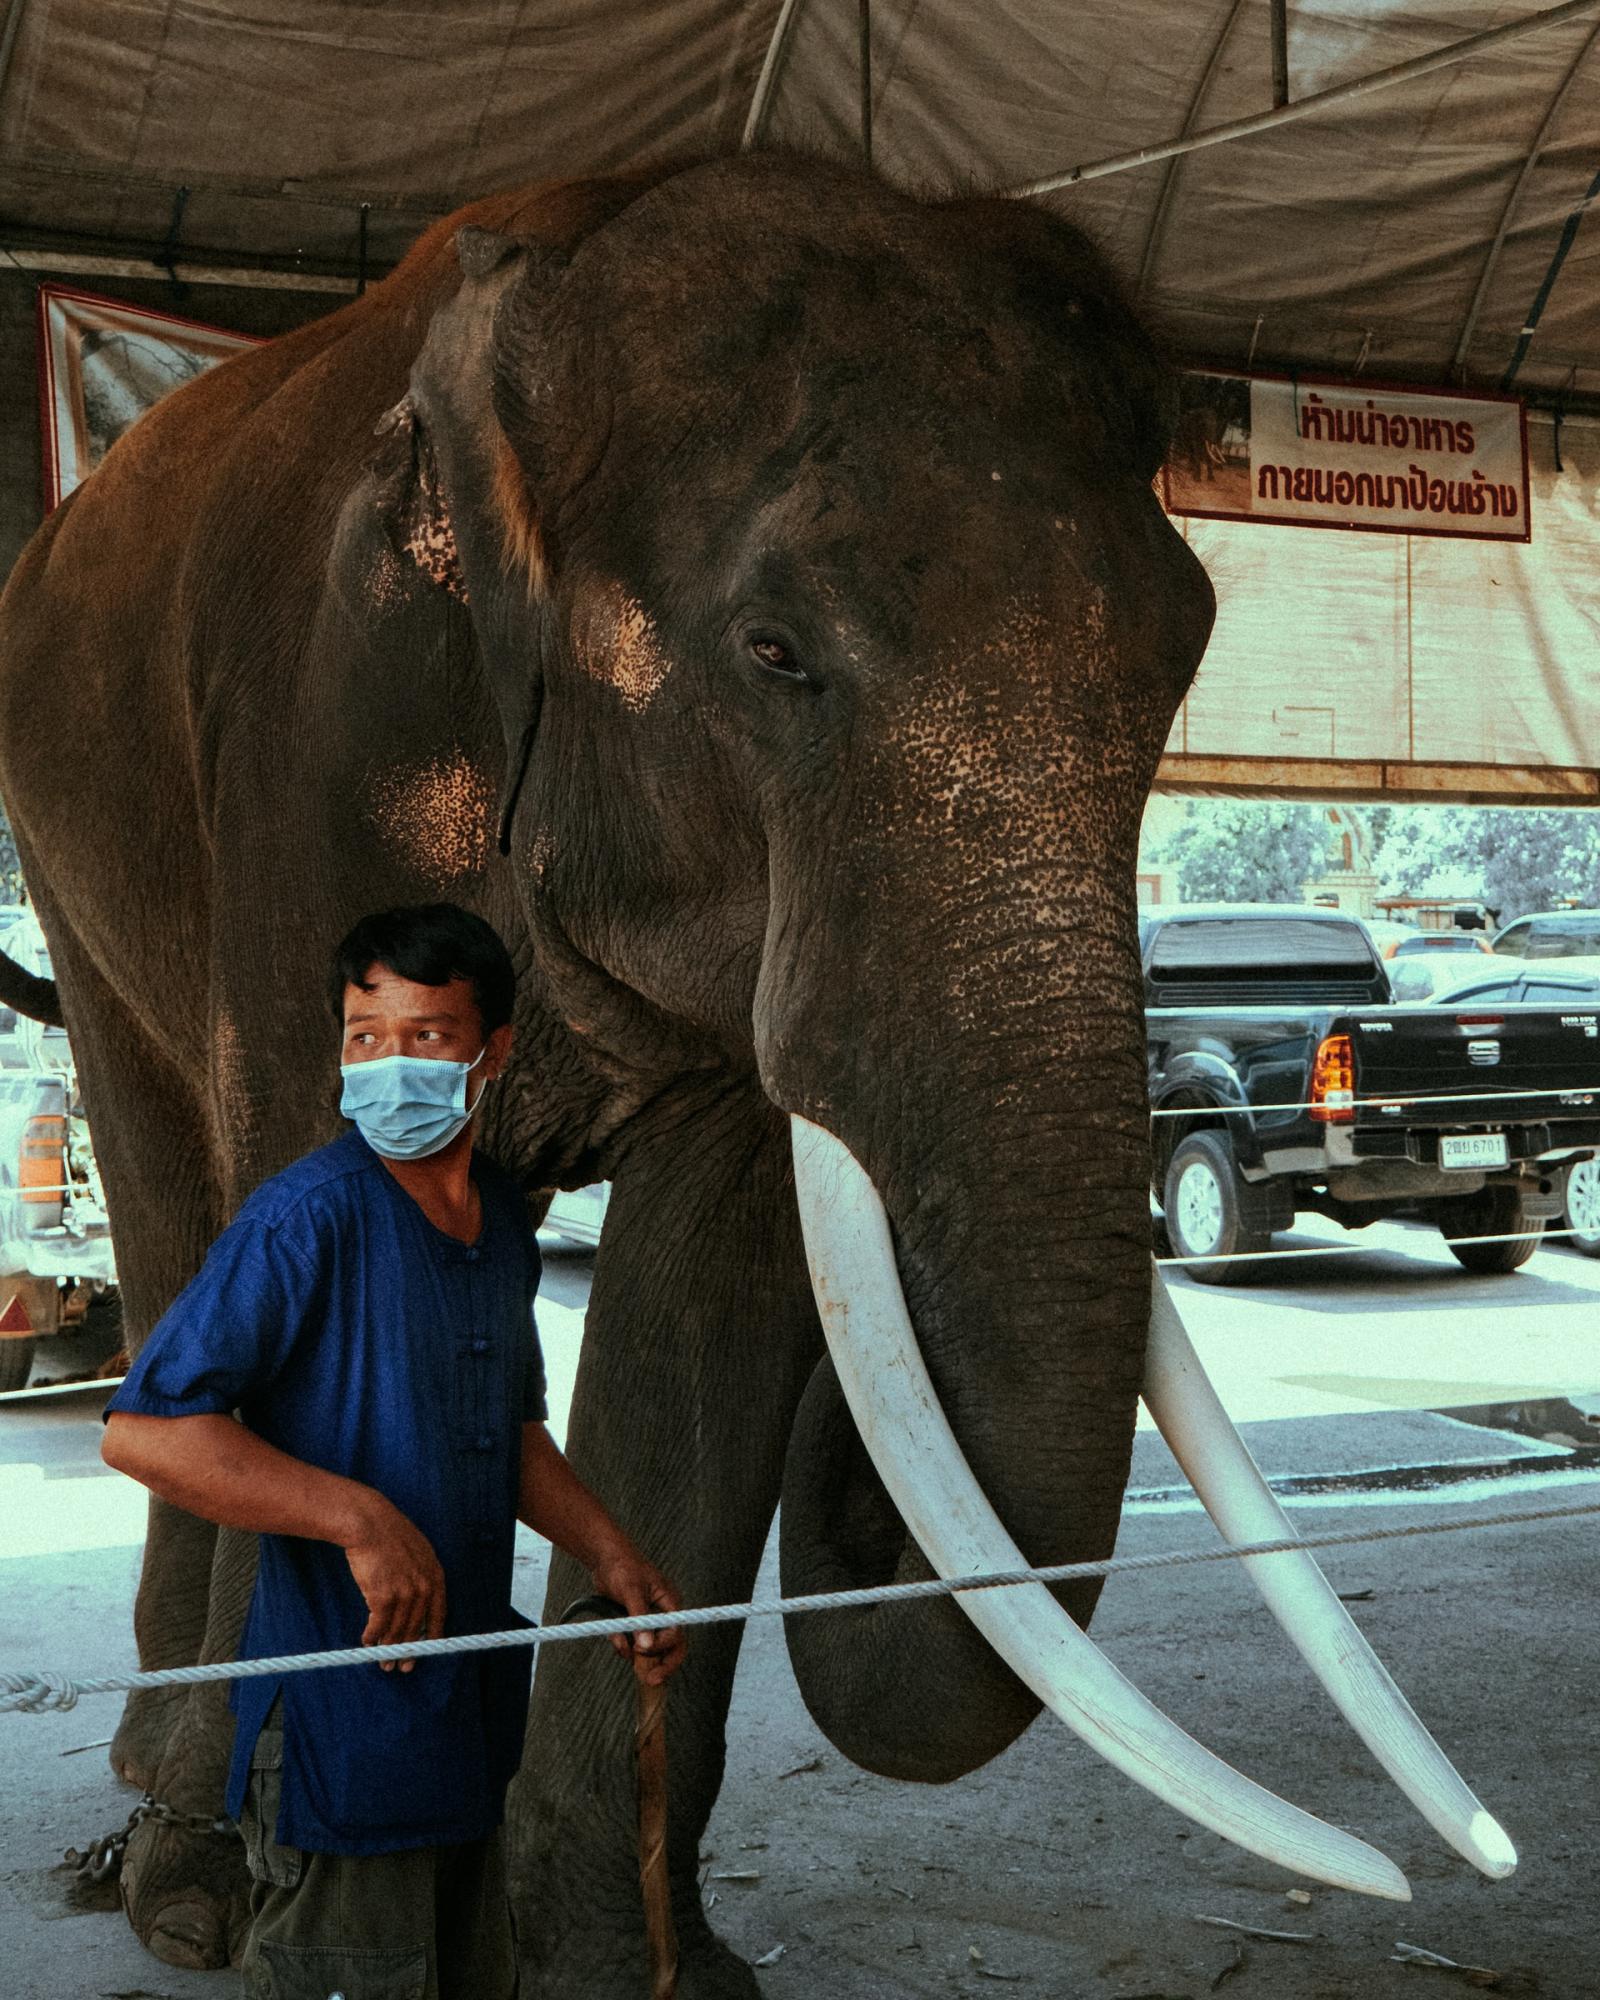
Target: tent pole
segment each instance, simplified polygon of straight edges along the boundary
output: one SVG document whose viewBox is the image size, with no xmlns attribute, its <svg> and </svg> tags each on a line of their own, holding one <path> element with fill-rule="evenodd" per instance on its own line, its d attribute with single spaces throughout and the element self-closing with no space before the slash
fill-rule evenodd
<svg viewBox="0 0 1600 2000">
<path fill-rule="evenodd" d="M 1595 11 L 1600 0 L 1566 0 L 1564 4 L 1465 39 L 1431 53 L 1305 97 L 1288 104 L 1199 132 L 1074 167 L 1001 192 L 1016 198 L 1028 198 L 1256 134 L 1436 71 L 1488 50 Z"/>
<path fill-rule="evenodd" d="M 1501 394 L 1509 391 L 1522 364 L 1564 263 L 1590 206 L 1600 197 L 1600 172 L 1597 172 L 1578 204 L 1567 218 L 1555 251 L 1524 322 L 1514 351 L 1499 384 Z"/>
<path fill-rule="evenodd" d="M 861 141 L 864 161 L 869 169 L 873 159 L 873 118 L 871 28 L 871 0 L 859 0 L 859 72 Z"/>
<path fill-rule="evenodd" d="M 42 249 L 26 244 L 11 245 L 0 239 L 0 266 L 29 276 L 52 275 L 153 281 L 165 275 L 166 266 L 155 267 L 150 256 L 137 257 Z M 234 288 L 354 296 L 358 287 L 354 278 L 249 267 L 212 266 L 179 258 L 173 267 L 179 280 L 186 285 L 216 285 Z"/>
<path fill-rule="evenodd" d="M 790 37 L 799 9 L 800 0 L 783 0 L 762 67 L 747 118 L 741 143 L 741 151 L 750 150 L 759 144 L 764 134 L 772 98 L 782 70 Z"/>
<path fill-rule="evenodd" d="M 8 81 L 26 5 L 28 0 L 10 0 L 3 29 L 0 33 L 0 96 L 2 96 Z"/>
<path fill-rule="evenodd" d="M 1600 38 L 1599 25 L 1586 40 L 1552 99 L 1508 197 L 1467 312 L 1451 365 L 1451 372 L 1458 381 L 1464 378 L 1466 361 L 1483 303 L 1525 188 L 1539 160 L 1552 125 L 1577 74 Z"/>
<path fill-rule="evenodd" d="M 1274 108 L 1285 107 L 1289 101 L 1287 32 L 1287 0 L 1271 0 L 1272 83 Z"/>
<path fill-rule="evenodd" d="M 1178 157 L 1172 157 L 1167 163 L 1160 191 L 1147 232 L 1135 291 L 1141 296 L 1148 285 L 1165 230 L 1168 213 L 1175 193 L 1180 171 Z M 1210 56 L 1190 102 L 1183 126 L 1183 134 L 1186 138 L 1195 128 L 1205 99 L 1246 0 L 1233 0 L 1233 4 L 1212 48 Z"/>
</svg>

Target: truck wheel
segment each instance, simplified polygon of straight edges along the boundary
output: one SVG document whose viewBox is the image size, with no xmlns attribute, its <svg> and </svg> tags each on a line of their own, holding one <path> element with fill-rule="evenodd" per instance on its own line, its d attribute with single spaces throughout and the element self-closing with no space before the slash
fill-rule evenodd
<svg viewBox="0 0 1600 2000">
<path fill-rule="evenodd" d="M 1476 1275 L 1505 1274 L 1525 1265 L 1537 1248 L 1543 1232 L 1543 1222 L 1524 1219 L 1517 1189 L 1501 1185 L 1485 1187 L 1476 1194 L 1441 1203 L 1436 1220 L 1446 1238 L 1505 1237 L 1509 1240 L 1483 1242 L 1451 1241 L 1449 1247 L 1464 1270 Z M 1512 1235 L 1515 1230 L 1529 1233 Z"/>
<path fill-rule="evenodd" d="M 1264 1267 L 1257 1262 L 1231 1261 L 1267 1249 L 1271 1232 L 1255 1224 L 1249 1190 L 1238 1173 L 1227 1134 L 1206 1129 L 1186 1136 L 1174 1150 L 1164 1185 L 1163 1209 L 1175 1256 L 1214 1257 L 1220 1261 L 1185 1266 L 1197 1282 L 1234 1285 L 1259 1275 Z"/>
<path fill-rule="evenodd" d="M 1563 1239 L 1573 1248 L 1588 1257 L 1600 1257 L 1600 1158 L 1590 1158 L 1576 1162 L 1567 1168 L 1564 1189 L 1564 1225 L 1571 1233 Z"/>
<path fill-rule="evenodd" d="M 28 1337 L 7 1337 L 0 1340 L 0 1392 L 18 1390 L 26 1386 L 32 1367 L 36 1342 Z"/>
</svg>

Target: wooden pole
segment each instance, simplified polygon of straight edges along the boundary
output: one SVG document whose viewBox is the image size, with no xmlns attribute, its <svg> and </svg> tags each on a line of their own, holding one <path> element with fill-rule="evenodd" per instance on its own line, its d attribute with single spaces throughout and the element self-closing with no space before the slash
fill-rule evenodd
<svg viewBox="0 0 1600 2000">
<path fill-rule="evenodd" d="M 677 1992 L 678 1946 L 672 1909 L 666 1842 L 667 1822 L 667 1759 L 665 1730 L 666 1686 L 651 1686 L 637 1682 L 636 1746 L 640 1880 L 651 1966 L 651 2000 L 674 2000 Z"/>
<path fill-rule="evenodd" d="M 667 1758 L 665 1724 L 667 1687 L 651 1686 L 636 1677 L 635 1743 L 639 1873 L 651 1972 L 650 2000 L 677 2000 L 679 1951 L 672 1910 L 667 1848 Z M 602 1595 L 589 1595 L 567 1606 L 561 1623 L 628 1616 L 624 1605 Z"/>
</svg>

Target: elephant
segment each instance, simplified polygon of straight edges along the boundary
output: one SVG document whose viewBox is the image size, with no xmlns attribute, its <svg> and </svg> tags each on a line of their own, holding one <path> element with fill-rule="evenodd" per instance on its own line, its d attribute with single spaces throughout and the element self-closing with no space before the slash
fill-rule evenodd
<svg viewBox="0 0 1600 2000">
<path fill-rule="evenodd" d="M 0 601 L 0 781 L 45 929 L 94 1127 L 135 1347 L 253 1186 L 335 1132 L 336 1059 L 321 988 L 329 945 L 369 909 L 448 895 L 498 926 L 520 971 L 516 1057 L 483 1139 L 528 1192 L 612 1181 L 568 1443 L 575 1467 L 693 1605 L 745 1598 L 777 1511 L 785 1589 L 808 1592 L 922 1577 L 1000 1546 L 938 1549 L 949 1524 L 988 1510 L 1029 1563 L 1097 1560 L 1115 1542 L 1151 1318 L 1149 1156 L 1133 874 L 1142 803 L 1214 617 L 1211 584 L 1152 494 L 1176 407 L 1170 371 L 1095 245 L 1034 202 L 910 193 L 851 165 L 755 153 L 486 197 L 427 231 L 393 274 L 327 318 L 232 359 L 158 403 L 38 532 Z M 949 1782 L 998 1754 L 1059 1692 L 1040 1659 L 1089 1626 L 1098 1582 L 990 1594 L 1028 1602 L 978 1630 L 974 1598 L 861 1608 L 791 1623 L 793 1669 L 819 1727 L 857 1764 L 907 1781 Z M 645 1991 L 626 1679 L 603 1648 L 562 1645 L 540 1658 L 527 1757 L 508 1804 L 526 1981 L 549 2000 Z M 697 1843 L 719 1788 L 739 1627 L 702 1630 L 668 1701 L 674 1775 L 668 1841 L 685 2000 L 749 2000 L 756 1983 L 710 1929 L 696 1884 Z M 142 1665 L 231 1658 L 252 1578 L 253 1544 L 154 1501 L 134 1620 Z M 138 1936 L 174 1964 L 221 1965 L 241 1942 L 243 1870 L 227 1843 L 148 1821 L 129 1843 L 122 1894 Z M 217 1810 L 232 1725 L 219 1689 L 132 1697 L 111 1750 L 116 1769 L 180 1810 Z M 861 1227 L 893 1258 L 900 1358 L 848 1357 Z M 927 1420 L 944 1469 L 922 1489 L 901 1431 Z M 90 793 L 54 781 L 61 744 L 104 777 Z M 1203 1815 L 1211 1769 L 1166 1784 Z M 547 1616 L 583 1588 L 558 1558 Z M 1185 1756 L 1157 1717 L 1150 1768 Z"/>
</svg>

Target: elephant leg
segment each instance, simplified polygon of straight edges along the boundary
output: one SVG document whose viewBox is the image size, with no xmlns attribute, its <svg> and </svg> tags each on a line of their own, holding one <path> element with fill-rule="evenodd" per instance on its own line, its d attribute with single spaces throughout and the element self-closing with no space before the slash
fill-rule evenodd
<svg viewBox="0 0 1600 2000">
<path fill-rule="evenodd" d="M 242 1844 L 236 1836 L 188 1830 L 182 1823 L 150 1819 L 135 1830 L 125 1854 L 120 1889 L 129 1922 L 145 1947 L 168 1964 L 204 1969 L 238 1962 L 249 1923 L 249 1881 Z M 234 1726 L 224 1682 L 182 1689 L 151 1790 L 179 1815 L 220 1816 Z M 200 1661 L 233 1660 L 254 1581 L 257 1547 L 255 1535 L 227 1528 L 216 1532 Z"/>
<path fill-rule="evenodd" d="M 74 1058 L 112 1219 L 126 1345 L 136 1355 L 152 1325 L 201 1265 L 215 1224 L 216 1204 L 201 1097 L 203 1079 L 187 1075 L 150 1035 L 103 976 L 64 918 L 51 911 L 48 924 L 53 960 L 68 1010 Z M 149 1671 L 197 1660 L 207 1621 L 207 1592 L 217 1532 L 212 1525 L 152 1497 L 134 1619 L 139 1665 Z M 153 1785 L 182 1698 L 169 1690 L 130 1694 L 111 1747 L 110 1762 L 119 1776 L 146 1789 Z"/>
<path fill-rule="evenodd" d="M 791 1417 L 822 1346 L 796 1221 L 785 1124 L 766 1104 L 743 1097 L 722 1101 L 631 1151 L 614 1185 L 587 1322 L 568 1444 L 574 1467 L 691 1605 L 744 1597 L 752 1587 L 777 1498 Z M 540 1658 L 525 1763 L 510 1800 L 513 1895 L 533 2000 L 634 2000 L 649 1987 L 638 1872 L 633 1751 L 634 1679 L 605 1643 L 553 1647 Z M 668 1841 L 683 2000 L 745 2000 L 757 1990 L 752 1973 L 711 1934 L 696 1880 L 699 1842 L 722 1779 L 727 1713 L 743 1628 L 730 1625 L 696 1632 L 687 1662 L 670 1684 L 666 1723 L 670 1772 Z M 592 1587 L 577 1564 L 556 1557 L 545 1618 Z"/>
<path fill-rule="evenodd" d="M 206 1630 L 208 1588 L 217 1535 L 215 1526 L 153 1496 L 149 1500 L 144 1557 L 134 1616 L 138 1661 L 143 1671 L 197 1662 Z M 151 1790 L 186 1691 L 175 1688 L 134 1692 L 129 1696 L 111 1747 L 110 1762 L 120 1778 Z"/>
</svg>

